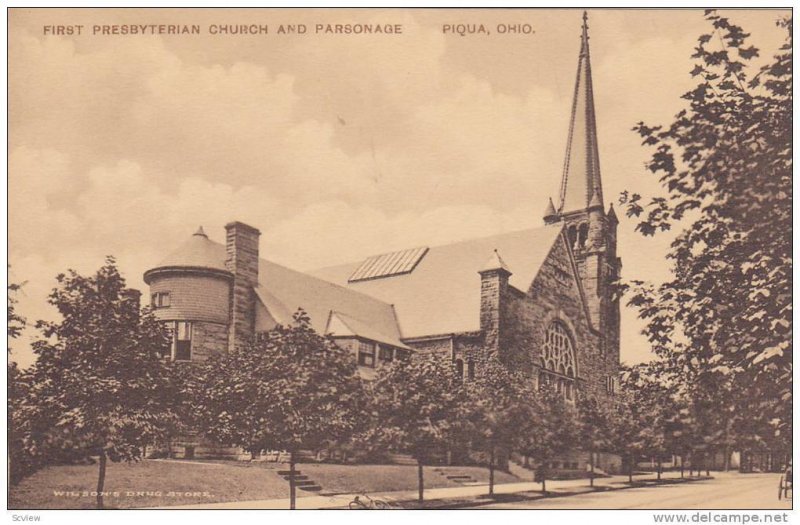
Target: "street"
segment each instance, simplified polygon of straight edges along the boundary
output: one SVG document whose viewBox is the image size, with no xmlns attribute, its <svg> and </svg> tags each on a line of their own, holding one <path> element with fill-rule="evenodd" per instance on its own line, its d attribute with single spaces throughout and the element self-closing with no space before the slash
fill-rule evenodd
<svg viewBox="0 0 800 525">
<path fill-rule="evenodd" d="M 480 506 L 474 508 L 505 509 L 792 509 L 791 500 L 777 500 L 779 474 L 760 474 L 714 473 L 715 479 L 682 484 L 655 486 L 582 494 L 565 497 L 557 497 L 527 501 L 507 502 Z"/>
<path fill-rule="evenodd" d="M 520 509 L 792 509 L 791 500 L 777 500 L 779 474 L 746 474 L 713 472 L 714 479 L 689 481 L 680 480 L 677 472 L 664 473 L 665 483 L 632 488 L 627 485 L 627 476 L 616 476 L 596 480 L 597 491 L 590 490 L 585 479 L 550 481 L 547 486 L 550 497 L 544 498 L 540 495 L 540 483 L 524 482 L 495 485 L 495 498 L 487 496 L 487 485 L 425 489 L 426 508 Z M 287 499 L 263 500 L 237 501 L 166 507 L 161 508 L 226 509 L 285 509 L 289 504 Z M 300 497 L 297 501 L 297 508 L 314 509 L 346 509 L 358 494 L 331 494 Z M 415 503 L 416 491 L 395 491 L 391 492 L 369 492 L 371 498 L 388 502 L 395 508 L 412 508 L 400 502 Z M 636 476 L 636 482 L 654 482 L 654 475 Z"/>
</svg>

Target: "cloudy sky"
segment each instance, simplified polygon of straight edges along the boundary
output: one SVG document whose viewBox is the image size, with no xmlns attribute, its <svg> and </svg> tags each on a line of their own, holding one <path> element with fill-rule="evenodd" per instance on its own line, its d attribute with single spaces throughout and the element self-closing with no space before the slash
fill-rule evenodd
<svg viewBox="0 0 800 525">
<path fill-rule="evenodd" d="M 212 239 L 224 240 L 223 224 L 236 219 L 260 228 L 262 256 L 300 270 L 335 264 L 394 249 L 434 244 L 538 226 L 548 197 L 558 195 L 579 43 L 580 10 L 56 10 L 13 9 L 9 14 L 9 258 L 11 282 L 26 281 L 19 308 L 31 320 L 54 317 L 46 298 L 56 274 L 70 267 L 87 273 L 102 265 L 104 255 L 114 254 L 130 284 L 145 290 L 141 275 L 202 224 Z M 683 106 L 679 96 L 692 86 L 690 57 L 697 36 L 707 29 L 701 11 L 594 10 L 589 12 L 592 59 L 604 193 L 609 205 L 624 188 L 650 194 L 659 187 L 641 168 L 648 155 L 631 129 L 636 122 L 665 123 Z M 664 256 L 670 237 L 644 239 L 633 232 L 633 221 L 622 219 L 619 244 L 626 278 L 664 279 L 669 272 Z M 745 28 L 766 58 L 782 43 L 783 33 L 773 25 L 780 11 L 727 12 Z M 93 26 L 127 24 L 199 24 L 202 35 L 92 35 Z M 636 362 L 649 358 L 634 311 L 623 311 L 623 361 Z M 317 24 L 402 24 L 400 35 L 316 35 Z M 210 25 L 268 24 L 269 35 L 209 35 Z M 444 25 L 482 24 L 490 34 L 445 34 Z M 83 25 L 81 36 L 46 36 L 44 26 Z M 13 343 L 15 358 L 24 366 L 33 360 L 26 342 L 34 332 Z M 497 24 L 529 24 L 534 34 L 498 34 Z M 279 24 L 307 24 L 306 35 L 277 35 Z"/>
</svg>

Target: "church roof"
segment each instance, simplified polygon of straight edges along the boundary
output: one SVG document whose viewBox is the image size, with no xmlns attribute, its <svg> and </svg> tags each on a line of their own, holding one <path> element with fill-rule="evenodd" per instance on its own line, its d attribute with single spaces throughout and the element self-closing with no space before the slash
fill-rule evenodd
<svg viewBox="0 0 800 525">
<path fill-rule="evenodd" d="M 332 312 L 338 313 L 355 335 L 397 346 L 406 347 L 400 340 L 401 335 L 392 305 L 377 298 L 365 294 L 283 266 L 261 258 L 259 264 L 259 286 L 256 290 L 258 297 L 278 323 L 285 324 L 291 323 L 291 316 L 300 308 L 306 311 L 311 319 L 312 326 L 319 334 L 327 333 L 329 318 Z"/>
<path fill-rule="evenodd" d="M 411 272 L 377 279 L 347 282 L 349 278 L 362 261 L 322 269 L 311 272 L 315 276 L 392 304 L 397 315 L 404 338 L 480 330 L 480 271 L 486 262 L 487 255 L 496 250 L 501 253 L 504 263 L 515 272 L 509 278 L 510 285 L 527 292 L 561 231 L 561 225 L 552 225 L 429 248 Z"/>
<path fill-rule="evenodd" d="M 566 151 L 560 194 L 559 213 L 568 213 L 572 211 L 586 209 L 594 196 L 602 203 L 603 199 L 600 171 L 590 58 L 587 16 L 584 11 L 584 21 L 582 29 L 581 44 Z"/>
<path fill-rule="evenodd" d="M 320 334 L 325 333 L 331 311 L 339 312 L 347 318 L 356 335 L 401 347 L 405 347 L 400 340 L 400 333 L 394 311 L 392 306 L 368 295 L 320 279 L 261 258 L 259 262 L 259 286 L 255 287 L 256 296 L 269 313 L 278 323 L 289 324 L 298 308 L 302 308 L 310 315 L 312 327 Z M 226 271 L 226 249 L 224 245 L 211 240 L 199 230 L 145 275 L 162 268 L 198 268 Z"/>
</svg>

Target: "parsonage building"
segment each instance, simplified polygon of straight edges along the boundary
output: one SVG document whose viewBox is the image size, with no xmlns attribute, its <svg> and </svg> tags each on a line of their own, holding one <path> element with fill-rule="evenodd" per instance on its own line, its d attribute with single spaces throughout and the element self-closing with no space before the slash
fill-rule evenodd
<svg viewBox="0 0 800 525">
<path fill-rule="evenodd" d="M 553 381 L 568 401 L 574 399 L 577 391 L 586 391 L 603 400 L 614 393 L 620 360 L 620 318 L 618 301 L 612 292 L 612 282 L 619 277 L 621 262 L 616 250 L 617 219 L 613 209 L 604 206 L 597 139 L 587 28 L 584 22 L 565 159 L 557 205 L 548 196 L 541 196 L 543 216 L 530 219 L 535 228 L 440 246 L 420 246 L 303 274 L 265 259 L 259 251 L 259 230 L 237 221 L 226 225 L 225 244 L 212 241 L 201 228 L 144 275 L 158 318 L 173 325 L 173 358 L 177 360 L 201 360 L 215 352 L 224 352 L 239 345 L 258 332 L 291 322 L 293 313 L 301 307 L 309 314 L 315 331 L 333 336 L 339 345 L 353 350 L 364 378 L 405 352 L 440 352 L 449 356 L 466 381 L 480 373 L 481 358 L 492 351 L 508 366 L 527 371 L 534 381 Z"/>
</svg>

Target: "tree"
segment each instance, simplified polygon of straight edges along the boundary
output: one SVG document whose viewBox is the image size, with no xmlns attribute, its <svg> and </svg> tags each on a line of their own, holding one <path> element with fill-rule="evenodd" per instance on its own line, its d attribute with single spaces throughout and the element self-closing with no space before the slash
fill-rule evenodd
<svg viewBox="0 0 800 525">
<path fill-rule="evenodd" d="M 38 469 L 40 465 L 39 461 L 29 453 L 25 446 L 26 420 L 21 416 L 20 405 L 27 391 L 27 374 L 20 370 L 17 364 L 11 357 L 12 348 L 9 343 L 7 350 L 9 355 L 7 367 L 8 394 L 7 401 L 7 418 L 9 433 L 9 482 L 15 484 Z M 19 338 L 27 323 L 26 319 L 16 311 L 17 300 L 16 295 L 21 290 L 24 283 L 9 283 L 7 287 L 7 336 L 9 340 Z"/>
<path fill-rule="evenodd" d="M 695 390 L 724 414 L 745 408 L 751 411 L 744 418 L 765 423 L 748 439 L 777 444 L 789 451 L 792 432 L 792 66 L 792 18 L 780 19 L 777 25 L 787 32 L 786 41 L 774 57 L 759 70 L 753 65 L 760 52 L 747 42 L 747 32 L 713 10 L 705 13 L 711 29 L 698 38 L 691 75 L 698 78 L 697 86 L 682 97 L 688 104 L 667 127 L 639 124 L 634 128 L 654 152 L 646 168 L 658 177 L 665 193 L 653 197 L 646 205 L 641 195 L 622 193 L 628 217 L 641 217 L 636 230 L 647 236 L 676 227 L 681 228 L 671 246 L 672 278 L 658 287 L 635 281 L 630 302 L 647 322 L 646 333 L 656 352 L 678 372 L 689 372 L 703 388 Z M 738 399 L 759 400 L 740 407 L 736 405 Z M 726 445 L 737 438 L 728 435 L 722 438 Z"/>
<path fill-rule="evenodd" d="M 588 449 L 590 460 L 590 486 L 594 486 L 595 468 L 595 456 L 597 452 L 607 450 L 611 444 L 609 421 L 610 416 L 608 407 L 589 394 L 583 394 L 578 397 L 577 407 L 578 411 L 578 439 L 583 448 Z"/>
<path fill-rule="evenodd" d="M 618 394 L 615 400 L 614 409 L 610 421 L 613 435 L 614 449 L 621 453 L 627 464 L 629 483 L 633 483 L 633 466 L 636 456 L 640 450 L 638 438 L 639 431 L 638 426 L 639 421 L 632 407 L 632 403 L 631 396 L 627 396 Z"/>
<path fill-rule="evenodd" d="M 673 387 L 676 383 L 664 366 L 662 361 L 655 360 L 623 369 L 621 387 L 627 395 L 626 402 L 631 405 L 630 413 L 622 419 L 624 425 L 626 417 L 635 418 L 636 430 L 635 440 L 641 453 L 646 453 L 657 459 L 657 478 L 661 480 L 662 466 L 661 457 L 668 452 L 675 452 L 680 443 L 677 439 L 685 427 L 681 422 Z"/>
<path fill-rule="evenodd" d="M 465 401 L 461 382 L 456 379 L 452 363 L 445 357 L 433 353 L 416 355 L 409 359 L 396 361 L 380 369 L 369 388 L 371 423 L 375 435 L 381 444 L 391 450 L 410 454 L 416 459 L 418 468 L 418 500 L 421 505 L 424 499 L 424 465 L 445 455 L 445 450 L 458 436 L 460 406 Z"/>
<path fill-rule="evenodd" d="M 18 301 L 15 295 L 22 290 L 25 283 L 13 283 L 9 282 L 7 286 L 7 337 L 10 339 L 15 339 L 19 337 L 27 324 L 27 320 L 16 311 L 16 305 Z M 8 347 L 8 353 L 12 349 Z"/>
<path fill-rule="evenodd" d="M 294 324 L 287 326 L 278 325 L 268 332 L 261 334 L 243 348 L 213 356 L 197 367 L 195 376 L 189 383 L 189 390 L 194 393 L 190 406 L 197 423 L 207 437 L 221 443 L 238 446 L 253 454 L 274 450 L 289 451 L 290 508 L 295 509 L 295 465 L 299 450 L 314 449 L 326 443 L 343 440 L 353 434 L 364 411 L 363 393 L 355 359 L 349 352 L 337 346 L 332 339 L 323 337 L 315 332 L 306 313 L 300 310 L 294 315 Z"/>
<path fill-rule="evenodd" d="M 533 458 L 538 463 L 537 478 L 542 484 L 542 492 L 546 495 L 546 484 L 548 464 L 554 457 L 568 452 L 578 446 L 577 438 L 578 434 L 577 421 L 574 407 L 568 404 L 561 393 L 552 385 L 548 383 L 540 385 L 538 395 L 531 405 L 535 415 L 532 419 L 535 423 L 534 427 L 521 438 L 520 449 L 523 454 Z"/>
<path fill-rule="evenodd" d="M 58 285 L 49 296 L 49 302 L 62 314 L 59 322 L 37 322 L 43 337 L 32 345 L 37 358 L 29 373 L 28 387 L 20 406 L 21 415 L 28 422 L 26 441 L 30 454 L 50 460 L 99 457 L 97 492 L 97 507 L 104 508 L 103 495 L 107 462 L 132 461 L 141 458 L 143 447 L 161 436 L 166 422 L 171 418 L 172 394 L 169 387 L 169 369 L 162 357 L 169 350 L 169 341 L 161 324 L 149 313 L 140 313 L 138 293 L 127 289 L 113 258 L 108 257 L 104 266 L 91 276 L 82 276 L 71 270 L 57 277 Z"/>
<path fill-rule="evenodd" d="M 469 423 L 469 433 L 472 438 L 472 447 L 482 449 L 487 457 L 487 466 L 489 470 L 489 495 L 494 495 L 494 472 L 499 455 L 509 456 L 528 432 L 534 430 L 536 411 L 533 403 L 536 393 L 531 380 L 522 374 L 512 372 L 494 357 L 489 357 L 482 365 L 480 373 L 472 380 L 465 384 L 466 400 L 464 407 L 464 419 Z"/>
</svg>

